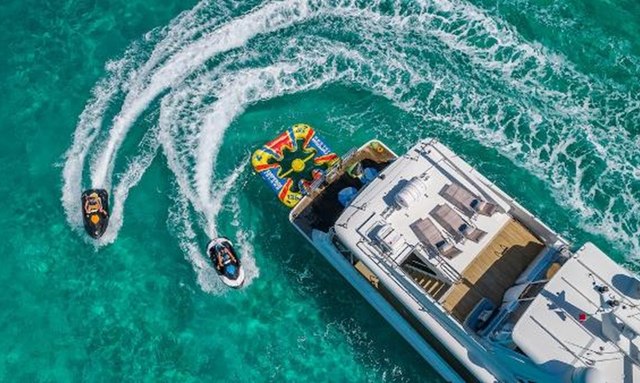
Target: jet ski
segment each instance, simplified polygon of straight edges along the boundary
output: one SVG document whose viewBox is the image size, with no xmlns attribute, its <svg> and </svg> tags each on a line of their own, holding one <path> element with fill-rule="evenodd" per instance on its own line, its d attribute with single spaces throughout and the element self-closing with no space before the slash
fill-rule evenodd
<svg viewBox="0 0 640 383">
<path fill-rule="evenodd" d="M 239 288 L 243 285 L 245 276 L 238 257 L 237 257 L 230 241 L 227 238 L 221 237 L 213 240 L 208 244 L 207 251 L 208 255 L 215 267 L 217 272 L 224 283 L 228 286 L 234 288 Z"/>
<path fill-rule="evenodd" d="M 83 218 L 85 230 L 91 237 L 96 239 L 101 237 L 107 229 L 109 219 L 108 208 L 108 194 L 106 190 L 102 189 L 90 189 L 83 192 L 81 197 Z"/>
</svg>

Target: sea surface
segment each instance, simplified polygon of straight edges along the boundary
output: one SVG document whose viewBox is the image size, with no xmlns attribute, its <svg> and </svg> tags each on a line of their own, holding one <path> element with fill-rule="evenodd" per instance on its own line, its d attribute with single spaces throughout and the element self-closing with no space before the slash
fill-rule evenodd
<svg viewBox="0 0 640 383">
<path fill-rule="evenodd" d="M 441 379 L 287 222 L 288 211 L 250 169 L 249 153 L 295 122 L 311 123 L 338 154 L 377 137 L 401 154 L 420 138 L 437 137 L 574 244 L 593 241 L 618 262 L 639 271 L 640 260 L 640 2 L 633 0 L 230 1 L 162 0 L 4 0 L 0 5 L 0 95 L 0 234 L 0 381 L 47 382 L 83 381 L 258 382 L 437 382 Z M 224 287 L 203 254 L 208 238 L 222 234 L 235 241 L 248 273 L 246 288 L 236 292 Z M 82 189 L 94 186 L 109 189 L 113 214 L 107 234 L 95 243 L 82 230 L 79 197 Z"/>
</svg>

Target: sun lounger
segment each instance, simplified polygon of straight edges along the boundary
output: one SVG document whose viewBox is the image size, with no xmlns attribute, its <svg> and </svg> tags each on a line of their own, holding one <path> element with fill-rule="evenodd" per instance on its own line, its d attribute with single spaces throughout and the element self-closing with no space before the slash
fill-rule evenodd
<svg viewBox="0 0 640 383">
<path fill-rule="evenodd" d="M 452 208 L 447 205 L 439 205 L 431 211 L 430 214 L 434 219 L 450 233 L 456 242 L 459 242 L 463 237 L 471 240 L 477 243 L 486 233 L 463 220 Z"/>
<path fill-rule="evenodd" d="M 444 237 L 442 233 L 428 217 L 423 219 L 420 219 L 410 225 L 411 228 L 421 242 L 434 248 L 442 255 L 448 258 L 452 258 L 459 254 L 461 251 L 453 245 Z"/>
<path fill-rule="evenodd" d="M 476 213 L 491 216 L 496 210 L 496 205 L 485 201 L 483 201 L 461 185 L 456 183 L 452 184 L 449 184 L 443 187 L 440 192 L 440 195 L 459 209 L 464 214 L 469 217 L 471 217 Z"/>
</svg>

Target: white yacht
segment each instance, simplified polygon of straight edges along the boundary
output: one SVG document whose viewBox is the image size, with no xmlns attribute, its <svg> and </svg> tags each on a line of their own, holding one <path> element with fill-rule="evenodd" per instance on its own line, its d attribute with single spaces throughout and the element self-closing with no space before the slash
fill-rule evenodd
<svg viewBox="0 0 640 383">
<path fill-rule="evenodd" d="M 640 281 L 590 242 L 573 252 L 570 244 L 446 147 L 434 140 L 421 141 L 400 158 L 380 141 L 372 141 L 342 157 L 312 183 L 291 210 L 290 221 L 434 369 L 450 382 L 640 382 L 640 309 Z"/>
</svg>

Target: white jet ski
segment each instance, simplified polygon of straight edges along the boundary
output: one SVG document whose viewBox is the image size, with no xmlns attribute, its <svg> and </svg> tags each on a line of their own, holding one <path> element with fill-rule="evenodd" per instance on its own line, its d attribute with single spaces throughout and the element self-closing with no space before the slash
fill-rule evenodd
<svg viewBox="0 0 640 383">
<path fill-rule="evenodd" d="M 234 288 L 239 288 L 243 285 L 245 276 L 240 261 L 233 248 L 231 241 L 223 237 L 215 238 L 208 244 L 207 253 L 223 282 L 228 286 Z"/>
</svg>

